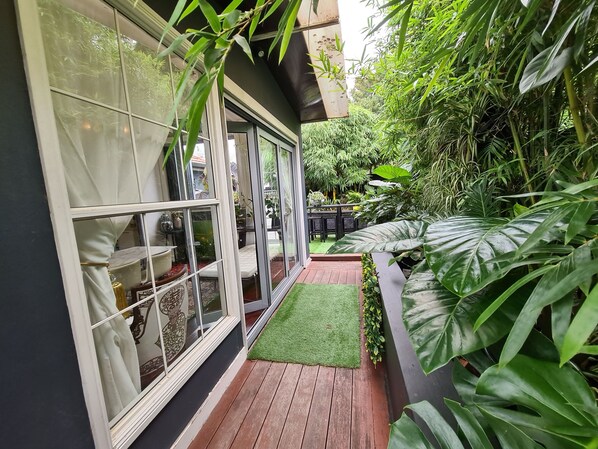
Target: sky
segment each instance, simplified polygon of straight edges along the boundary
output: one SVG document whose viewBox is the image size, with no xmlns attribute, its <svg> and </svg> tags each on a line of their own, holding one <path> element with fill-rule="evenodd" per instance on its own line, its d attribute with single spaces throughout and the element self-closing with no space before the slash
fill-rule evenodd
<svg viewBox="0 0 598 449">
<path fill-rule="evenodd" d="M 365 34 L 362 30 L 367 26 L 368 17 L 373 16 L 376 11 L 372 6 L 368 6 L 358 0 L 338 0 L 340 17 L 342 38 L 345 44 L 344 50 L 345 60 L 352 59 L 360 59 L 362 55 L 364 46 L 366 42 Z M 366 55 L 375 55 L 375 49 L 373 44 L 369 44 L 366 51 Z M 350 90 L 354 86 L 354 79 L 348 76 L 346 81 Z M 349 67 L 352 63 L 347 61 L 346 66 Z"/>
</svg>

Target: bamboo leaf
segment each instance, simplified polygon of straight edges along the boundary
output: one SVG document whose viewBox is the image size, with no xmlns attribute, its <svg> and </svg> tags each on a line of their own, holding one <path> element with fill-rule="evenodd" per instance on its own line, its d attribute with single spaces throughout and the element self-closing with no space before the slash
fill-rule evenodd
<svg viewBox="0 0 598 449">
<path fill-rule="evenodd" d="M 565 239 L 565 244 L 567 244 L 576 236 L 577 236 L 586 225 L 594 213 L 596 209 L 596 204 L 593 202 L 585 202 L 578 205 L 570 220 L 569 225 L 568 223 Z"/>
<path fill-rule="evenodd" d="M 239 7 L 243 1 L 244 0 L 234 0 L 223 10 L 222 14 L 225 15 L 233 11 Z"/>
<path fill-rule="evenodd" d="M 523 73 L 519 86 L 520 92 L 525 93 L 532 89 L 547 83 L 560 75 L 571 62 L 573 54 L 573 48 L 565 48 L 559 55 L 555 56 L 550 59 L 552 47 L 549 47 L 538 54 L 526 67 Z"/>
<path fill-rule="evenodd" d="M 249 44 L 246 39 L 242 36 L 237 34 L 233 36 L 233 38 L 238 45 L 242 48 L 245 53 L 249 58 L 252 62 L 254 62 L 252 52 Z"/>
<path fill-rule="evenodd" d="M 250 25 L 248 34 L 250 41 L 260 21 L 261 13 L 262 12 L 257 12 L 253 18 Z M 257 0 L 255 9 L 257 10 L 262 7 L 265 1 L 266 0 Z"/>
<path fill-rule="evenodd" d="M 551 320 L 552 338 L 557 348 L 562 348 L 564 338 L 571 321 L 571 317 L 573 309 L 573 295 L 568 295 L 551 305 Z"/>
<path fill-rule="evenodd" d="M 221 26 L 220 21 L 216 12 L 213 7 L 209 4 L 207 0 L 198 0 L 200 9 L 206 18 L 210 26 L 215 33 L 219 33 L 221 30 Z"/>
<path fill-rule="evenodd" d="M 199 5 L 199 1 L 197 0 L 192 0 L 191 2 L 185 10 L 181 15 L 177 22 L 178 23 L 179 23 L 183 20 L 196 9 Z"/>
<path fill-rule="evenodd" d="M 288 18 L 287 18 L 280 46 L 279 55 L 279 64 L 281 63 L 285 55 L 292 35 L 294 31 L 295 24 L 299 8 L 301 4 L 301 0 L 291 0 L 295 3 L 292 7 L 291 12 Z"/>
<path fill-rule="evenodd" d="M 570 326 L 565 335 L 561 351 L 561 366 L 565 363 L 578 353 L 579 353 L 598 324 L 598 284 L 592 290 L 583 303 L 573 319 Z"/>
<path fill-rule="evenodd" d="M 159 44 L 161 44 L 164 38 L 168 32 L 174 25 L 185 7 L 187 0 L 178 0 L 176 5 L 166 27 L 165 28 L 162 34 Z"/>
</svg>

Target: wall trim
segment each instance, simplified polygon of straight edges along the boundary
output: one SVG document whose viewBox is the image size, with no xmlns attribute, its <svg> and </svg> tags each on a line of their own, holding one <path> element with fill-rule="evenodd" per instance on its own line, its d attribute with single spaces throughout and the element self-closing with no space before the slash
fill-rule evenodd
<svg viewBox="0 0 598 449">
<path fill-rule="evenodd" d="M 173 444 L 170 449 L 184 449 L 188 448 L 203 426 L 238 373 L 247 358 L 247 348 L 243 347 L 239 354 L 235 358 L 226 371 L 221 377 L 202 405 Z"/>
</svg>

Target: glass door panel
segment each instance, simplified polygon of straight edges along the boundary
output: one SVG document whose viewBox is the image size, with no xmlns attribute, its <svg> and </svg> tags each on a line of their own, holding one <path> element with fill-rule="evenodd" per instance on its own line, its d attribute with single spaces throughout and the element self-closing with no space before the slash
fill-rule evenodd
<svg viewBox="0 0 598 449">
<path fill-rule="evenodd" d="M 260 135 L 259 140 L 259 150 L 261 167 L 262 185 L 263 194 L 267 241 L 267 250 L 270 272 L 271 287 L 273 291 L 286 275 L 281 223 L 281 213 L 280 194 L 278 182 L 279 178 L 277 159 L 277 146 L 272 142 Z"/>
<path fill-rule="evenodd" d="M 283 148 L 280 148 L 280 168 L 281 178 L 280 176 L 283 203 L 282 214 L 282 221 L 284 232 L 285 259 L 287 263 L 287 267 L 289 271 L 297 264 L 298 258 L 296 224 L 296 214 L 293 176 L 292 161 L 292 153 Z"/>
</svg>

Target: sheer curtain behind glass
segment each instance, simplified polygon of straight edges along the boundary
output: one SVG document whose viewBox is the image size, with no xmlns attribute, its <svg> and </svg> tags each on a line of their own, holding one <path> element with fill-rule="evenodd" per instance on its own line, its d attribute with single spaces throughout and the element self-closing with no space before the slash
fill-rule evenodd
<svg viewBox="0 0 598 449">
<path fill-rule="evenodd" d="M 132 130 L 128 115 L 54 92 L 52 96 L 60 145 L 71 207 L 140 203 L 138 177 L 143 187 L 159 157 L 168 135 L 167 128 L 136 120 L 137 129 Z M 115 31 L 113 10 L 95 0 L 74 3 L 78 13 L 55 1 L 40 0 L 39 5 L 51 86 L 124 110 L 126 105 L 117 36 Z M 90 315 L 93 324 L 118 313 L 106 263 L 114 250 L 115 243 L 130 221 L 130 217 L 93 219 L 74 224 Z M 127 324 L 121 314 L 93 330 L 104 394 L 110 420 L 138 395 L 140 388 L 139 368 L 135 344 Z M 171 95 L 168 101 L 157 102 L 155 97 L 147 101 L 147 110 L 151 117 L 166 115 L 171 107 Z M 170 79 L 164 76 L 163 62 L 156 61 L 156 79 L 159 83 L 152 88 L 171 90 Z M 146 86 L 129 82 L 127 88 L 136 101 L 148 94 Z M 129 64 L 137 63 L 134 45 L 124 46 Z M 137 164 L 133 155 L 132 132 L 136 135 Z M 147 68 L 147 54 L 139 52 L 144 60 Z"/>
</svg>

